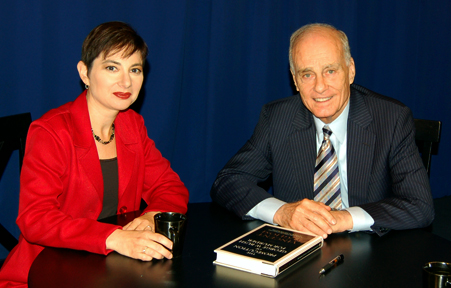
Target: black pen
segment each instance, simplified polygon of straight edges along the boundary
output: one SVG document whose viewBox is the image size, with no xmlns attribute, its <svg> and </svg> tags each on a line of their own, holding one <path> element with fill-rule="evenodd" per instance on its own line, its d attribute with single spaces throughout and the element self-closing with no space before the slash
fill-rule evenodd
<svg viewBox="0 0 451 288">
<path fill-rule="evenodd" d="M 343 262 L 344 258 L 343 254 L 340 255 L 336 257 L 324 266 L 319 272 L 319 274 L 323 274 L 327 272 L 340 263 Z"/>
</svg>

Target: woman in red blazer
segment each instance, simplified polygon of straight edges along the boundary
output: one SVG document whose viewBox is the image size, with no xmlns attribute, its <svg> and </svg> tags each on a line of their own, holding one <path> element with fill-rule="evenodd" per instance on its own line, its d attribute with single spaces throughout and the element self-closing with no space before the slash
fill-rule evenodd
<svg viewBox="0 0 451 288">
<path fill-rule="evenodd" d="M 28 272 L 35 257 L 47 246 L 82 250 L 105 255 L 114 251 L 126 256 L 146 261 L 156 258 L 172 258 L 172 254 L 164 247 L 172 248 L 172 242 L 163 236 L 154 232 L 153 216 L 159 212 L 168 211 L 187 213 L 188 191 L 168 162 L 156 148 L 154 142 L 149 137 L 142 117 L 128 108 L 137 98 L 143 82 L 143 67 L 147 53 L 147 46 L 141 37 L 127 24 L 120 22 L 110 22 L 97 26 L 85 39 L 82 49 L 82 59 L 77 66 L 81 78 L 87 88 L 76 100 L 48 112 L 30 126 L 21 177 L 19 213 L 17 223 L 21 231 L 18 245 L 12 250 L 0 271 L 0 287 L 27 287 Z M 143 214 L 124 227 L 97 222 L 97 219 L 139 209 L 142 198 L 148 205 Z"/>
</svg>

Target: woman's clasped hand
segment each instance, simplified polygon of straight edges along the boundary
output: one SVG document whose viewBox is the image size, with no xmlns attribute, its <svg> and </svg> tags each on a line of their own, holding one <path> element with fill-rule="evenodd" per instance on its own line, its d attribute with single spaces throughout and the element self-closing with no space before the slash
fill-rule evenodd
<svg viewBox="0 0 451 288">
<path fill-rule="evenodd" d="M 158 212 L 149 212 L 135 219 L 124 226 L 122 230 L 118 230 L 112 233 L 107 239 L 107 249 L 112 249 L 123 255 L 133 258 L 145 261 L 149 261 L 154 258 L 159 259 L 165 258 L 169 259 L 173 258 L 171 252 L 173 243 L 166 237 L 161 234 L 154 232 L 154 217 Z"/>
</svg>

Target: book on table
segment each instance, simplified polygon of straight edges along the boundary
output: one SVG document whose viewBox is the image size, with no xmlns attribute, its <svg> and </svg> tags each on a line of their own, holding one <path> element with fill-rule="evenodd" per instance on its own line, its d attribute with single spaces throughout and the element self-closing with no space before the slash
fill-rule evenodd
<svg viewBox="0 0 451 288">
<path fill-rule="evenodd" d="M 215 264 L 270 277 L 275 277 L 290 267 L 312 254 L 323 246 L 323 239 L 322 237 L 298 231 L 269 224 L 264 224 L 214 250 L 216 257 Z"/>
</svg>

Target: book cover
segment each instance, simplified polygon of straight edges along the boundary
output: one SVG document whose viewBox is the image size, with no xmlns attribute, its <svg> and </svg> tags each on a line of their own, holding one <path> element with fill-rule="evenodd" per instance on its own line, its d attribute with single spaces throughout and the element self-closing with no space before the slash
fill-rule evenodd
<svg viewBox="0 0 451 288">
<path fill-rule="evenodd" d="M 268 224 L 263 225 L 243 235 L 220 247 L 213 251 L 218 255 L 214 263 L 220 265 L 270 277 L 275 277 L 293 265 L 321 248 L 323 244 L 322 237 L 309 234 L 290 229 Z"/>
</svg>

